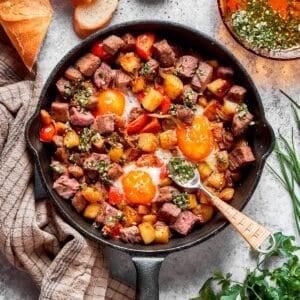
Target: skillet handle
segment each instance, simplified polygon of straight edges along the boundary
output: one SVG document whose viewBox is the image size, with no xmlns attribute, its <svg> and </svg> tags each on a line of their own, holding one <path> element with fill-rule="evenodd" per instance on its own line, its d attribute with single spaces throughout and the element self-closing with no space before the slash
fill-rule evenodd
<svg viewBox="0 0 300 300">
<path fill-rule="evenodd" d="M 136 287 L 137 300 L 159 300 L 159 273 L 161 265 L 165 257 L 132 257 L 132 260 L 135 266 L 137 274 Z"/>
</svg>

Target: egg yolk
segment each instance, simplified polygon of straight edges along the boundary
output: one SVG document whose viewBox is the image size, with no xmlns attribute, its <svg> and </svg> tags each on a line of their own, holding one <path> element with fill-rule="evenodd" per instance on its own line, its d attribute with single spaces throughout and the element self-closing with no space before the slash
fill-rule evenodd
<svg viewBox="0 0 300 300">
<path fill-rule="evenodd" d="M 122 182 L 123 188 L 126 198 L 130 203 L 135 204 L 150 204 L 152 200 L 156 194 L 156 187 L 153 182 L 149 174 L 143 171 L 138 171 L 140 170 L 134 171 L 134 170 L 129 172 L 122 177 Z"/>
<path fill-rule="evenodd" d="M 214 141 L 212 133 L 209 124 L 209 122 L 205 116 L 196 116 L 191 126 L 187 126 L 183 125 L 177 128 L 176 131 L 178 143 L 178 147 L 187 158 L 193 161 L 197 162 L 202 160 L 210 154 L 213 149 L 214 145 Z"/>
<path fill-rule="evenodd" d="M 102 115 L 108 113 L 113 113 L 120 116 L 123 114 L 125 106 L 125 98 L 124 94 L 120 91 L 112 89 L 107 89 L 103 91 L 99 94 L 98 101 L 98 107 L 97 105 L 96 115 Z"/>
</svg>

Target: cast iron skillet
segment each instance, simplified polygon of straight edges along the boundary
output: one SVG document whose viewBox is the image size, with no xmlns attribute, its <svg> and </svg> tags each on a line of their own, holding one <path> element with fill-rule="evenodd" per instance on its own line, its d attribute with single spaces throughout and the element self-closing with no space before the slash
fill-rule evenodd
<svg viewBox="0 0 300 300">
<path fill-rule="evenodd" d="M 162 262 L 167 254 L 190 247 L 204 241 L 218 233 L 228 224 L 220 214 L 216 214 L 214 218 L 204 226 L 197 229 L 185 237 L 175 237 L 166 245 L 144 245 L 124 243 L 117 240 L 105 239 L 101 236 L 100 231 L 94 228 L 80 215 L 76 213 L 69 202 L 62 199 L 52 188 L 53 181 L 50 174 L 49 167 L 51 147 L 40 142 L 39 137 L 40 124 L 39 117 L 40 108 L 49 108 L 50 104 L 54 99 L 56 93 L 55 84 L 67 67 L 83 54 L 88 51 L 95 40 L 102 39 L 111 34 L 122 34 L 126 32 L 136 33 L 150 31 L 176 41 L 177 43 L 197 49 L 207 57 L 215 58 L 223 64 L 234 68 L 236 81 L 248 89 L 247 101 L 250 111 L 254 114 L 256 123 L 249 132 L 249 139 L 257 161 L 247 170 L 241 183 L 236 189 L 236 194 L 231 204 L 238 209 L 242 209 L 246 204 L 255 190 L 262 172 L 265 161 L 272 150 L 274 145 L 274 134 L 272 129 L 265 118 L 261 99 L 249 75 L 233 55 L 221 45 L 211 38 L 196 30 L 176 23 L 157 21 L 136 21 L 113 26 L 98 32 L 86 39 L 64 56 L 54 69 L 44 85 L 36 111 L 26 126 L 26 137 L 28 145 L 33 154 L 38 172 L 44 188 L 60 213 L 68 223 L 87 237 L 91 239 L 130 254 L 137 270 L 137 293 L 140 299 L 158 299 L 159 290 L 158 283 L 159 270 Z"/>
</svg>

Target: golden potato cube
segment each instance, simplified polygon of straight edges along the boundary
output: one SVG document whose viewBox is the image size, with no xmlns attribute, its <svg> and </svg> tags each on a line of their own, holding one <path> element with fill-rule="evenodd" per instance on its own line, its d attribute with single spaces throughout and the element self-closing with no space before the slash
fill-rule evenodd
<svg viewBox="0 0 300 300">
<path fill-rule="evenodd" d="M 56 134 L 61 135 L 62 135 L 66 132 L 67 128 L 68 128 L 66 124 L 61 122 L 55 122 Z"/>
<path fill-rule="evenodd" d="M 141 62 L 139 57 L 133 52 L 129 52 L 120 57 L 119 62 L 123 69 L 128 72 L 131 73 L 140 68 L 140 66 Z"/>
<path fill-rule="evenodd" d="M 207 179 L 207 183 L 211 186 L 218 190 L 220 190 L 224 188 L 226 184 L 226 180 L 224 175 L 223 173 L 215 172 L 214 171 Z"/>
<path fill-rule="evenodd" d="M 228 81 L 218 78 L 220 79 L 217 79 L 207 85 L 208 90 L 215 95 L 220 98 L 224 97 L 224 96 L 227 92 L 230 86 L 228 82 Z"/>
<path fill-rule="evenodd" d="M 117 162 L 118 164 L 122 158 L 124 154 L 123 148 L 119 146 L 115 146 L 117 147 L 111 147 L 108 153 L 110 158 L 113 162 Z"/>
<path fill-rule="evenodd" d="M 228 153 L 225 149 L 224 151 L 217 152 L 215 155 L 217 163 L 217 168 L 219 172 L 224 172 L 229 166 L 229 162 Z"/>
<path fill-rule="evenodd" d="M 102 192 L 97 189 L 96 187 L 92 186 L 86 186 L 82 189 L 81 193 L 82 195 L 88 202 L 93 203 L 99 202 L 103 197 Z"/>
<path fill-rule="evenodd" d="M 78 134 L 73 130 L 71 130 L 66 133 L 64 137 L 64 143 L 65 147 L 70 148 L 78 147 L 80 144 L 80 138 Z"/>
<path fill-rule="evenodd" d="M 84 171 L 80 166 L 76 165 L 70 165 L 69 164 L 68 169 L 69 174 L 76 178 L 79 178 L 83 176 L 84 175 Z"/>
<path fill-rule="evenodd" d="M 165 244 L 169 242 L 170 234 L 170 230 L 168 226 L 158 226 L 156 227 L 155 228 L 155 243 L 158 243 Z"/>
<path fill-rule="evenodd" d="M 155 230 L 152 224 L 147 222 L 143 222 L 145 223 L 142 223 L 138 226 L 142 239 L 145 244 L 149 244 L 153 242 L 155 239 Z"/>
<path fill-rule="evenodd" d="M 210 176 L 213 171 L 212 169 L 207 162 L 201 162 L 200 164 L 199 162 L 198 169 L 199 173 L 202 180 L 204 180 Z"/>
<path fill-rule="evenodd" d="M 44 127 L 45 126 L 50 125 L 52 122 L 53 121 L 51 116 L 48 111 L 47 111 L 43 109 L 40 111 L 40 115 L 41 121 Z"/>
<path fill-rule="evenodd" d="M 138 214 L 143 215 L 151 214 L 150 213 L 151 211 L 151 207 L 150 206 L 142 205 L 138 205 L 137 210 Z"/>
<path fill-rule="evenodd" d="M 207 61 L 208 64 L 215 68 L 216 68 L 220 65 L 219 64 L 217 60 L 211 60 Z"/>
<path fill-rule="evenodd" d="M 128 227 L 134 224 L 136 225 L 137 224 L 141 222 L 141 217 L 135 209 L 127 205 L 125 207 L 124 205 L 123 211 L 126 223 L 125 224 L 126 227 Z"/>
<path fill-rule="evenodd" d="M 138 148 L 145 152 L 153 152 L 157 149 L 158 145 L 158 140 L 156 136 L 154 134 L 150 133 L 143 133 L 139 135 L 138 140 Z"/>
<path fill-rule="evenodd" d="M 172 180 L 168 177 L 161 179 L 161 180 L 159 184 L 160 187 L 168 186 L 172 184 Z"/>
<path fill-rule="evenodd" d="M 198 204 L 197 207 L 192 210 L 192 211 L 199 219 L 201 223 L 205 223 L 209 221 L 213 216 L 214 212 L 214 208 L 210 205 L 204 204 Z"/>
<path fill-rule="evenodd" d="M 228 100 L 224 100 L 224 105 L 223 103 L 222 111 L 228 116 L 232 117 L 237 111 L 239 107 L 239 104 L 236 103 Z"/>
<path fill-rule="evenodd" d="M 143 98 L 142 101 L 142 106 L 148 111 L 152 112 L 158 108 L 162 102 L 163 100 L 163 95 L 159 92 L 153 88 L 150 88 L 149 90 Z"/>
<path fill-rule="evenodd" d="M 229 201 L 233 198 L 235 190 L 233 188 L 229 188 L 229 187 L 224 189 L 220 192 L 219 197 L 219 198 L 223 200 L 224 201 Z"/>
<path fill-rule="evenodd" d="M 143 91 L 145 88 L 145 78 L 142 76 L 138 76 L 134 81 L 132 87 L 132 92 L 137 93 Z"/>
<path fill-rule="evenodd" d="M 198 204 L 196 195 L 194 194 L 189 194 L 188 197 L 188 209 L 194 209 L 197 205 Z"/>
<path fill-rule="evenodd" d="M 83 214 L 85 218 L 91 219 L 95 219 L 99 212 L 100 212 L 102 205 L 103 204 L 97 203 L 91 203 L 93 204 L 89 204 L 85 209 Z"/>
<path fill-rule="evenodd" d="M 175 130 L 168 130 L 159 134 L 159 136 L 160 144 L 161 148 L 170 150 L 175 148 L 177 144 L 177 136 Z"/>
<path fill-rule="evenodd" d="M 142 218 L 142 222 L 148 222 L 152 224 L 156 223 L 157 219 L 157 216 L 153 214 L 147 214 L 149 215 L 144 215 Z"/>
<path fill-rule="evenodd" d="M 183 83 L 180 78 L 172 74 L 167 74 L 164 76 L 164 80 L 163 85 L 166 93 L 171 99 L 175 99 L 182 94 L 183 90 Z"/>
<path fill-rule="evenodd" d="M 207 107 L 206 106 L 208 102 L 206 98 L 207 97 L 201 96 L 198 98 L 198 104 L 203 107 Z"/>
</svg>

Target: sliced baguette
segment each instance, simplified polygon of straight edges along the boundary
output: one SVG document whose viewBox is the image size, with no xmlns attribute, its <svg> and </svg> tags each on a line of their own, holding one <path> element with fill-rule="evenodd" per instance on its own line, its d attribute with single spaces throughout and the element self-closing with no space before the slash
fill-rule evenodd
<svg viewBox="0 0 300 300">
<path fill-rule="evenodd" d="M 31 71 L 34 63 L 47 31 L 53 12 L 50 4 L 48 0 L 6 0 L 2 2 L 0 0 L 0 23 L 23 61 L 28 70 Z"/>
<path fill-rule="evenodd" d="M 88 36 L 106 25 L 111 19 L 114 12 L 117 8 L 118 4 L 118 0 L 95 0 L 89 4 L 78 5 L 75 9 L 73 19 L 73 23 L 74 29 L 77 34 L 80 38 L 84 38 Z"/>
</svg>

